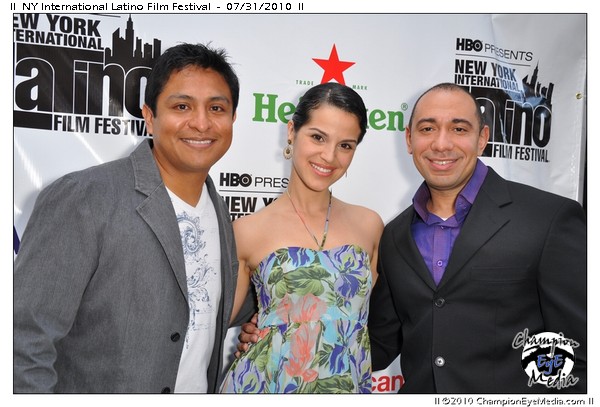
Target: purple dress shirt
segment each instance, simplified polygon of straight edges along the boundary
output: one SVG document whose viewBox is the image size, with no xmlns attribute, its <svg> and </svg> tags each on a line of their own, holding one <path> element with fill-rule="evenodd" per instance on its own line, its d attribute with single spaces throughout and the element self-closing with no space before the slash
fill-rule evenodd
<svg viewBox="0 0 600 407">
<path fill-rule="evenodd" d="M 488 170 L 486 165 L 478 159 L 475 170 L 473 175 L 458 196 L 455 205 L 455 214 L 449 218 L 445 220 L 427 210 L 427 203 L 430 198 L 430 192 L 425 182 L 419 187 L 413 198 L 413 203 L 416 213 L 411 226 L 413 237 L 428 268 L 437 286 L 440 282 L 448 262 L 455 241 L 458 235 L 485 178 Z"/>
</svg>

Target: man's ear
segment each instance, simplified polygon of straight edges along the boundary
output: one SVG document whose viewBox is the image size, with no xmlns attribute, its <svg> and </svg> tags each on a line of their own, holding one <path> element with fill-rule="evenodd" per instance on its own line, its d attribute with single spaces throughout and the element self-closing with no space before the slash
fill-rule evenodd
<svg viewBox="0 0 600 407">
<path fill-rule="evenodd" d="M 153 119 L 154 115 L 152 111 L 148 105 L 144 104 L 142 108 L 142 114 L 146 124 L 147 133 L 149 134 L 153 134 Z"/>
<path fill-rule="evenodd" d="M 483 129 L 480 132 L 478 142 L 478 155 L 482 155 L 483 152 L 489 140 L 489 126 L 485 125 L 484 125 Z"/>
</svg>

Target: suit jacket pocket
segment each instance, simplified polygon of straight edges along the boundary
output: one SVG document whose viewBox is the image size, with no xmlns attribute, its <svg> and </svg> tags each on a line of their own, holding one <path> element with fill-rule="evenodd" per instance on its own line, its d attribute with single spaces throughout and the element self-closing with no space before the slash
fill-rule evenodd
<svg viewBox="0 0 600 407">
<path fill-rule="evenodd" d="M 527 267 L 522 266 L 520 267 L 474 267 L 471 269 L 470 276 L 471 280 L 486 282 L 496 282 L 500 283 L 505 282 L 514 282 L 532 279 L 533 275 Z"/>
</svg>

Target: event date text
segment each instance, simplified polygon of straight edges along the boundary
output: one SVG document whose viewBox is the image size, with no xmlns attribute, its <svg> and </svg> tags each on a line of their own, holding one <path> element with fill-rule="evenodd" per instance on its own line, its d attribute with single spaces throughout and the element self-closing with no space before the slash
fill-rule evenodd
<svg viewBox="0 0 600 407">
<path fill-rule="evenodd" d="M 292 3 L 288 2 L 284 3 L 285 2 L 236 2 L 232 3 L 227 3 L 227 10 L 230 11 L 292 11 L 293 7 Z M 305 8 L 303 3 L 297 3 L 298 9 L 293 11 L 301 11 Z"/>
</svg>

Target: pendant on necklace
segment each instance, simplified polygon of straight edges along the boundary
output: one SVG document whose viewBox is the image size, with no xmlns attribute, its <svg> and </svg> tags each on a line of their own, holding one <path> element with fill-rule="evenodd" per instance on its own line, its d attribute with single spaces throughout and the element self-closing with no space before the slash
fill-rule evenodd
<svg viewBox="0 0 600 407">
<path fill-rule="evenodd" d="M 325 222 L 323 238 L 320 245 L 316 237 L 312 232 L 297 209 L 294 203 L 288 190 L 286 188 L 286 192 L 295 211 L 297 215 L 310 235 L 313 239 L 317 246 L 319 251 L 321 251 L 325 244 L 327 236 L 329 222 L 330 212 L 331 210 L 332 194 L 330 190 L 329 203 Z"/>
</svg>

